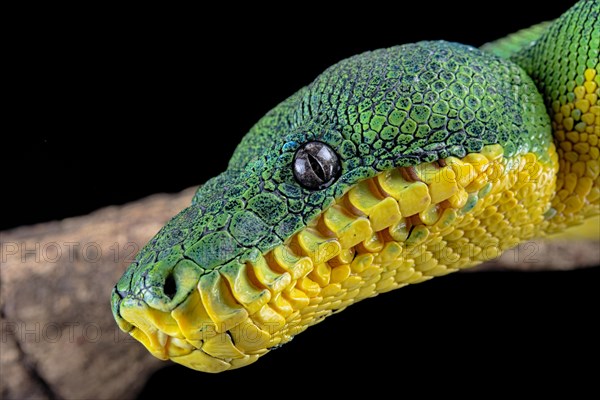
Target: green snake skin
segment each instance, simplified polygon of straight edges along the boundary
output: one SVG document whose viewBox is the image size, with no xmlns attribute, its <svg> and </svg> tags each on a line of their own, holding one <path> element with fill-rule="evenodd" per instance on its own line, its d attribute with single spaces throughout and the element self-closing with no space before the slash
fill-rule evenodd
<svg viewBox="0 0 600 400">
<path fill-rule="evenodd" d="M 506 161 L 532 154 L 550 169 L 555 168 L 553 130 L 551 119 L 561 106 L 575 101 L 574 88 L 584 85 L 584 72 L 590 69 L 598 71 L 599 0 L 581 1 L 554 23 L 545 23 L 484 46 L 485 51 L 465 45 L 441 41 L 427 41 L 368 52 L 344 60 L 329 68 L 313 81 L 267 113 L 244 137 L 230 160 L 228 169 L 199 187 L 191 205 L 170 220 L 141 251 L 112 291 L 112 311 L 121 329 L 131 331 L 135 327 L 121 315 L 124 304 L 137 304 L 168 314 L 188 299 L 202 278 L 216 271 L 225 275 L 245 264 L 254 262 L 308 227 L 359 183 L 396 168 L 407 168 L 483 152 L 486 146 L 497 145 Z M 314 141 L 326 143 L 338 154 L 341 164 L 341 176 L 330 186 L 321 190 L 310 190 L 299 184 L 293 173 L 293 157 L 302 145 Z M 561 215 L 558 225 L 568 225 L 568 212 L 576 206 L 560 206 L 566 196 L 543 207 L 548 217 L 557 211 Z M 563 57 L 561 51 L 574 37 L 570 57 Z M 558 182 L 568 186 L 571 178 L 559 174 Z M 597 202 L 587 208 L 587 215 L 598 210 Z M 585 160 L 594 162 L 593 154 Z"/>
<path fill-rule="evenodd" d="M 265 253 L 301 229 L 353 185 L 382 171 L 397 166 L 410 166 L 451 156 L 462 157 L 468 153 L 480 151 L 485 144 L 501 143 L 509 155 L 534 151 L 543 156 L 551 140 L 550 122 L 541 98 L 531 79 L 516 65 L 467 46 L 443 42 L 421 42 L 363 54 L 343 61 L 325 71 L 317 80 L 282 103 L 260 120 L 239 145 L 226 172 L 210 180 L 198 190 L 191 206 L 172 219 L 142 250 L 117 287 L 122 296 L 131 293 L 144 299 L 149 305 L 165 311 L 182 301 L 177 297 L 170 299 L 162 293 L 166 271 L 159 273 L 154 265 L 164 259 L 190 259 L 203 268 L 198 273 L 219 268 L 235 259 L 249 259 L 254 251 Z M 295 181 L 290 166 L 294 154 L 300 144 L 317 139 L 328 144 L 341 155 L 343 174 L 337 182 L 325 190 L 313 192 L 303 188 Z"/>
</svg>

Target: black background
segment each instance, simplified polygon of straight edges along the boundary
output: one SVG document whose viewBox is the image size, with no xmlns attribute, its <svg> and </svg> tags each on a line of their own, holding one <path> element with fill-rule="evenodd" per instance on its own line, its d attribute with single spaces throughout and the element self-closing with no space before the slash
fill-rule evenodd
<svg viewBox="0 0 600 400">
<path fill-rule="evenodd" d="M 156 9 L 150 18 L 143 11 L 123 15 L 116 9 L 105 18 L 83 15 L 66 23 L 50 22 L 47 30 L 34 34 L 14 61 L 19 71 L 11 79 L 19 88 L 8 109 L 17 122 L 4 133 L 2 180 L 3 210 L 0 229 L 84 214 L 103 206 L 126 203 L 156 192 L 175 192 L 200 183 L 224 170 L 239 139 L 263 114 L 340 59 L 372 49 L 421 40 L 443 39 L 477 46 L 533 24 L 559 16 L 572 2 L 544 2 L 527 10 L 519 0 L 494 3 L 483 2 L 468 15 L 460 2 L 396 4 L 392 7 L 373 2 L 331 13 L 295 3 L 289 11 L 248 9 L 227 5 L 224 10 L 183 10 L 163 15 Z M 586 388 L 589 375 L 597 380 L 600 330 L 597 326 L 599 268 L 582 271 L 526 274 L 520 273 L 461 274 L 410 287 L 362 302 L 312 328 L 250 367 L 216 376 L 197 373 L 175 365 L 156 373 L 139 398 L 147 398 L 160 391 L 174 393 L 192 388 L 199 396 L 213 394 L 242 394 L 247 391 L 272 397 L 298 392 L 310 396 L 317 394 L 316 382 L 331 386 L 340 397 L 361 387 L 377 395 L 388 389 L 399 396 L 404 387 L 421 390 L 425 395 L 440 389 L 461 393 L 482 382 L 487 388 L 480 394 L 537 392 L 542 388 Z"/>
</svg>

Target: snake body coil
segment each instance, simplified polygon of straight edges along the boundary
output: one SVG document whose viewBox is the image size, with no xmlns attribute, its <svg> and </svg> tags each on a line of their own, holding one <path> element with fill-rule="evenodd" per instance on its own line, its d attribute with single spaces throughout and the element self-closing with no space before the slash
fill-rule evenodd
<svg viewBox="0 0 600 400">
<path fill-rule="evenodd" d="M 179 213 L 145 246 L 113 290 L 112 307 L 117 323 L 161 359 L 169 359 L 201 371 L 218 372 L 247 365 L 317 322 L 359 300 L 471 266 L 498 256 L 503 251 L 533 237 L 560 231 L 600 212 L 599 151 L 600 127 L 599 0 L 581 1 L 555 22 L 533 27 L 478 49 L 449 42 L 422 42 L 369 52 L 341 61 L 265 115 L 242 140 L 231 160 L 228 169 L 199 188 L 191 206 Z"/>
</svg>

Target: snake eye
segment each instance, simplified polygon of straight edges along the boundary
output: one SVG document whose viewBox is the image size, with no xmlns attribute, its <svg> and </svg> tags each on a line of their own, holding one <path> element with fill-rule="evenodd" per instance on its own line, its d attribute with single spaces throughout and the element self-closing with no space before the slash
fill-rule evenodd
<svg viewBox="0 0 600 400">
<path fill-rule="evenodd" d="M 298 149 L 294 157 L 293 164 L 293 172 L 296 179 L 302 186 L 308 189 L 315 190 L 323 189 L 328 187 L 335 182 L 339 176 L 341 167 L 338 156 L 332 148 L 326 144 L 321 142 L 316 141 L 307 143 Z"/>
</svg>

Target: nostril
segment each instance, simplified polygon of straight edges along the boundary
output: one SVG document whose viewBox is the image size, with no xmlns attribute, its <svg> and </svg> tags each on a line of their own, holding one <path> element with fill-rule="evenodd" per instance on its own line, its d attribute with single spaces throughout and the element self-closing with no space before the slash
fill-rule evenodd
<svg viewBox="0 0 600 400">
<path fill-rule="evenodd" d="M 142 295 L 142 299 L 149 307 L 165 312 L 170 312 L 176 307 L 180 305 L 197 286 L 201 275 L 202 269 L 194 263 L 188 260 L 179 260 L 174 267 L 172 258 L 149 266 L 149 269 L 141 282 L 135 287 L 140 286 L 140 291 Z"/>
<path fill-rule="evenodd" d="M 164 294 L 172 300 L 176 293 L 177 289 L 176 282 L 174 277 L 171 273 L 166 277 L 163 290 Z"/>
</svg>

